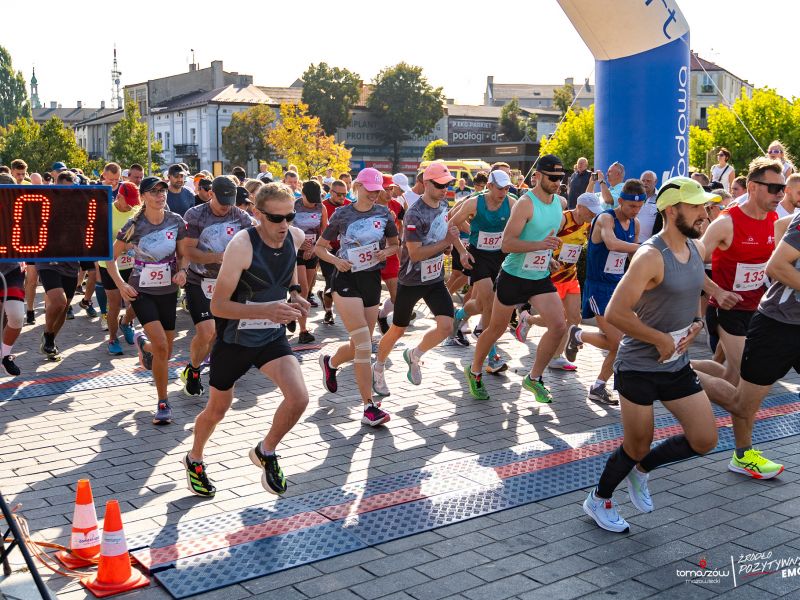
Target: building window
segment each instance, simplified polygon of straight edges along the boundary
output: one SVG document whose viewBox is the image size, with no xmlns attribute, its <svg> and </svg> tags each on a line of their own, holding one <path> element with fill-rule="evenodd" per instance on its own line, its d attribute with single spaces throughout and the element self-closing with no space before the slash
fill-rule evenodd
<svg viewBox="0 0 800 600">
<path fill-rule="evenodd" d="M 702 119 L 706 119 L 707 117 L 707 107 L 700 107 L 700 118 Z"/>
<path fill-rule="evenodd" d="M 165 136 L 164 149 L 167 150 L 170 148 L 170 134 L 169 132 L 165 132 Z"/>
<path fill-rule="evenodd" d="M 713 80 L 709 74 L 704 73 L 701 77 L 700 88 L 700 93 L 705 94 L 714 94 L 714 84 Z"/>
<path fill-rule="evenodd" d="M 196 145 L 197 141 L 196 129 L 191 127 L 190 131 L 190 135 L 191 143 Z"/>
</svg>

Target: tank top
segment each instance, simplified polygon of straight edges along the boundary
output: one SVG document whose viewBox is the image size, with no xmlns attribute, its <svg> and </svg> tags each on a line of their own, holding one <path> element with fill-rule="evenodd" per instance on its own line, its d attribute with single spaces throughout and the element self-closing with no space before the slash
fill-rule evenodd
<svg viewBox="0 0 800 600">
<path fill-rule="evenodd" d="M 506 195 L 498 209 L 493 211 L 487 207 L 485 193 L 477 196 L 476 205 L 476 212 L 470 223 L 469 245 L 475 249 L 486 251 L 499 252 L 502 241 L 502 233 L 510 215 L 510 203 Z M 494 235 L 482 235 L 484 234 L 496 234 Z"/>
<path fill-rule="evenodd" d="M 577 263 L 581 254 L 585 249 L 590 223 L 585 223 L 578 225 L 575 220 L 572 211 L 568 210 L 563 212 L 565 219 L 564 225 L 557 235 L 563 243 L 555 257 L 562 264 L 562 268 L 552 273 L 551 278 L 554 283 L 563 283 L 577 279 Z"/>
<path fill-rule="evenodd" d="M 288 234 L 281 249 L 271 248 L 264 243 L 255 227 L 247 230 L 252 249 L 252 263 L 247 269 L 243 270 L 231 300 L 242 304 L 276 302 L 285 301 L 296 263 L 296 252 L 292 236 Z M 226 342 L 249 347 L 260 347 L 270 343 L 285 335 L 285 326 L 261 320 L 243 320 L 228 319 L 220 321 L 218 327 L 222 332 L 221 338 Z"/>
<path fill-rule="evenodd" d="M 531 201 L 533 210 L 532 219 L 527 222 L 520 233 L 520 241 L 539 241 L 559 230 L 562 217 L 562 209 L 558 196 L 553 196 L 549 204 L 542 202 L 531 190 L 523 196 Z M 552 252 L 548 250 L 533 252 L 508 254 L 503 262 L 502 269 L 511 275 L 530 280 L 539 280 L 549 277 L 549 263 Z"/>
<path fill-rule="evenodd" d="M 323 208 L 321 203 L 311 208 L 305 206 L 302 199 L 296 201 L 294 207 L 296 216 L 293 224 L 302 230 L 308 239 L 313 236 L 312 244 L 318 239 L 320 233 L 322 212 Z"/>
<path fill-rule="evenodd" d="M 733 236 L 731 244 L 727 250 L 715 249 L 712 255 L 712 280 L 726 291 L 734 291 L 742 297 L 742 301 L 735 305 L 732 310 L 755 311 L 763 294 L 766 290 L 766 265 L 775 248 L 774 223 L 778 217 L 774 211 L 768 212 L 766 218 L 762 220 L 755 219 L 746 215 L 738 205 L 726 210 L 733 224 Z M 713 297 L 709 301 L 711 305 L 719 307 Z"/>
<path fill-rule="evenodd" d="M 633 311 L 645 325 L 660 331 L 672 334 L 677 344 L 680 339 L 686 335 L 698 311 L 698 301 L 705 277 L 702 258 L 692 240 L 685 241 L 690 251 L 689 260 L 685 263 L 680 263 L 659 234 L 642 244 L 656 247 L 661 253 L 664 265 L 663 280 L 658 286 L 643 292 Z M 658 363 L 659 354 L 655 346 L 625 334 L 622 339 L 614 365 L 616 371 L 675 372 L 689 364 L 688 353 L 673 356 L 667 362 Z"/>
<path fill-rule="evenodd" d="M 596 244 L 592 240 L 592 234 L 599 215 L 592 222 L 588 237 L 586 272 L 586 279 L 595 282 L 603 283 L 614 286 L 619 283 L 623 275 L 628 253 L 610 251 L 602 240 Z M 628 243 L 636 243 L 635 219 L 631 219 L 626 231 L 617 217 L 614 209 L 609 209 L 600 214 L 610 214 L 614 221 L 614 233 L 617 238 Z"/>
</svg>

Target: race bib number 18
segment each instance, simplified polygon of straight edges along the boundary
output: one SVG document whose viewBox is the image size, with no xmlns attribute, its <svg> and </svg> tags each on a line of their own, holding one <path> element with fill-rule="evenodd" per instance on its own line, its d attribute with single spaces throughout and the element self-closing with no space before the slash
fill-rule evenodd
<svg viewBox="0 0 800 600">
<path fill-rule="evenodd" d="M 351 271 L 356 272 L 372 267 L 379 264 L 378 254 L 380 250 L 378 241 L 373 243 L 355 248 L 349 249 L 347 253 L 348 261 L 352 264 Z"/>
</svg>

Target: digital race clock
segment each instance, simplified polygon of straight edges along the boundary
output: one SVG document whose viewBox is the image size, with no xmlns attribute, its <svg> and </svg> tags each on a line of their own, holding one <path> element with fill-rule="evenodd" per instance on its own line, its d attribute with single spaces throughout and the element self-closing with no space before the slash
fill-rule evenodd
<svg viewBox="0 0 800 600">
<path fill-rule="evenodd" d="M 0 185 L 0 262 L 19 261 L 34 262 L 111 260 L 112 256 L 111 188 L 107 186 L 21 185 Z"/>
</svg>

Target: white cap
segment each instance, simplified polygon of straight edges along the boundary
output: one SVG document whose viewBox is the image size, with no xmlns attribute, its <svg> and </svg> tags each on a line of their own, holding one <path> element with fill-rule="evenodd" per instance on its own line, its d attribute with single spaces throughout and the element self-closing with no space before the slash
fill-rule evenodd
<svg viewBox="0 0 800 600">
<path fill-rule="evenodd" d="M 411 191 L 408 179 L 406 175 L 402 173 L 395 173 L 392 177 L 393 184 L 401 188 L 403 192 L 407 192 Z"/>
<path fill-rule="evenodd" d="M 122 177 L 128 177 L 129 175 L 129 169 L 124 169 L 121 174 Z"/>
<path fill-rule="evenodd" d="M 271 172 L 267 171 L 262 173 L 261 173 L 257 176 L 259 180 L 269 179 L 271 183 L 273 180 L 274 182 L 274 178 Z"/>
<path fill-rule="evenodd" d="M 578 197 L 577 202 L 577 206 L 584 206 L 590 210 L 594 215 L 598 215 L 605 210 L 605 205 L 595 193 L 589 192 L 585 192 Z"/>
<path fill-rule="evenodd" d="M 497 169 L 489 174 L 488 182 L 492 183 L 498 187 L 502 188 L 507 187 L 512 185 L 511 179 L 507 173 L 503 170 Z"/>
</svg>

